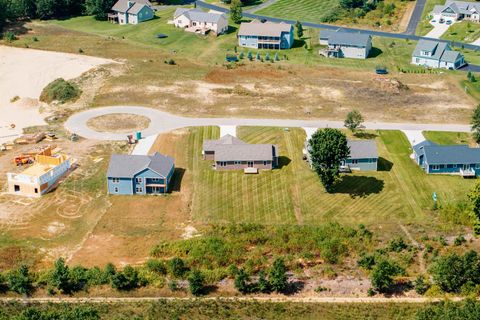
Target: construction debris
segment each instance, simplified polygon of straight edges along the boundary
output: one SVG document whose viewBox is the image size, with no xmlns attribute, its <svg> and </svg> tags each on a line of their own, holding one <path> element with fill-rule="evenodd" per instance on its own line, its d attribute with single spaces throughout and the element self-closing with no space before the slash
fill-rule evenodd
<svg viewBox="0 0 480 320">
<path fill-rule="evenodd" d="M 14 143 L 17 144 L 35 144 L 43 140 L 46 136 L 45 132 L 41 132 L 41 133 L 30 134 L 26 134 L 14 140 Z"/>
</svg>

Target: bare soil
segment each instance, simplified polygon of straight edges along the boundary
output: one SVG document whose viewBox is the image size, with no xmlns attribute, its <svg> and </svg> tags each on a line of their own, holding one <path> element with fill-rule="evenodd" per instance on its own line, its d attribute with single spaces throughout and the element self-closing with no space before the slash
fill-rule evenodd
<svg viewBox="0 0 480 320">
<path fill-rule="evenodd" d="M 127 133 L 138 130 L 142 130 L 148 128 L 151 122 L 149 118 L 143 116 L 131 114 L 122 113 L 113 114 L 105 115 L 93 118 L 88 121 L 87 124 L 90 128 L 96 131 L 102 132 Z"/>
</svg>

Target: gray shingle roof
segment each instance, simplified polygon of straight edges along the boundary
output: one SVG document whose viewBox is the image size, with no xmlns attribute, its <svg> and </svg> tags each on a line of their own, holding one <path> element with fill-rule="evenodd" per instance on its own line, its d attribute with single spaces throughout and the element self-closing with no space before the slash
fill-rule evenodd
<svg viewBox="0 0 480 320">
<path fill-rule="evenodd" d="M 233 145 L 246 144 L 245 142 L 229 134 L 226 135 L 217 140 L 205 140 L 203 144 L 203 150 L 206 151 L 214 151 L 214 148 L 219 145 Z"/>
<path fill-rule="evenodd" d="M 414 146 L 413 148 L 418 155 L 425 155 L 425 160 L 429 165 L 450 164 L 469 164 L 480 163 L 480 148 L 471 148 L 467 145 L 438 145 L 428 140 Z"/>
<path fill-rule="evenodd" d="M 284 33 L 290 33 L 293 27 L 289 24 L 283 23 L 276 23 L 268 21 L 263 23 L 259 21 L 255 20 L 247 23 L 243 22 L 241 23 L 238 34 L 240 36 L 261 36 L 280 37 Z"/>
<path fill-rule="evenodd" d="M 412 56 L 440 61 L 451 62 L 455 62 L 461 54 L 461 53 L 454 51 L 445 43 L 431 40 L 426 40 L 422 39 L 418 41 L 418 42 L 414 50 Z M 430 57 L 422 56 L 421 51 L 433 52 L 433 55 Z"/>
<path fill-rule="evenodd" d="M 222 17 L 226 19 L 227 18 L 225 14 L 218 13 L 212 12 L 205 12 L 200 9 L 196 8 L 192 9 L 181 8 L 177 8 L 174 14 L 175 18 L 179 16 L 184 15 L 190 20 L 204 23 L 218 23 L 218 22 Z"/>
<path fill-rule="evenodd" d="M 118 0 L 114 5 L 112 8 L 112 12 L 113 11 L 124 13 L 128 12 L 133 14 L 137 14 L 141 9 L 145 5 L 149 7 L 153 7 L 149 0 Z M 137 12 L 130 12 L 129 10 L 135 9 L 133 10 Z M 137 5 L 136 7 L 134 6 Z"/>
<path fill-rule="evenodd" d="M 335 31 L 337 32 L 331 32 L 328 37 L 328 45 L 340 45 L 360 47 L 367 47 L 371 39 L 371 35 L 350 32 Z"/>
<path fill-rule="evenodd" d="M 377 146 L 375 140 L 347 140 L 347 144 L 350 149 L 350 154 L 349 159 L 365 159 L 378 158 L 378 153 Z"/>
<path fill-rule="evenodd" d="M 270 144 L 241 144 L 239 145 L 218 145 L 215 149 L 215 161 L 272 161 L 274 157 L 277 157 L 277 146 Z"/>
<path fill-rule="evenodd" d="M 466 1 L 447 0 L 445 4 L 445 8 L 449 6 L 457 13 L 462 13 L 471 12 L 472 9 L 478 12 L 480 7 L 478 3 Z"/>
<path fill-rule="evenodd" d="M 174 166 L 174 159 L 168 156 L 163 155 L 159 153 L 156 153 L 151 156 L 143 155 L 133 155 L 113 154 L 111 157 L 107 173 L 107 177 L 122 178 L 132 178 L 140 172 L 148 168 L 154 171 L 163 177 L 167 177 L 168 174 Z"/>
</svg>

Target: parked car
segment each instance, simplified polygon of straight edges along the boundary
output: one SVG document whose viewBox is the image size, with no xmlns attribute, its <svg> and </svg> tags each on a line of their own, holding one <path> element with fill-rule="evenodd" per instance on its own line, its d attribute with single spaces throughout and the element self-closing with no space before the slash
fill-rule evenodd
<svg viewBox="0 0 480 320">
<path fill-rule="evenodd" d="M 432 18 L 431 23 L 436 23 L 437 22 L 434 18 L 433 20 Z"/>
<path fill-rule="evenodd" d="M 441 24 L 442 24 L 446 21 L 444 19 L 440 19 L 439 22 Z"/>
<path fill-rule="evenodd" d="M 451 25 L 452 23 L 451 19 L 450 21 L 449 19 L 447 22 L 446 20 L 446 25 Z"/>
</svg>

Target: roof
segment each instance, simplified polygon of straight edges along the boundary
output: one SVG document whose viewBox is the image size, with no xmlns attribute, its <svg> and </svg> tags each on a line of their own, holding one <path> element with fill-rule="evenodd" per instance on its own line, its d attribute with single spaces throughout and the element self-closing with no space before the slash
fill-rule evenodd
<svg viewBox="0 0 480 320">
<path fill-rule="evenodd" d="M 418 42 L 412 54 L 414 57 L 418 57 L 430 59 L 440 61 L 451 62 L 455 62 L 461 54 L 461 53 L 451 50 L 450 46 L 446 43 L 432 40 L 426 40 L 422 39 L 418 41 Z M 433 52 L 431 57 L 422 56 L 421 51 Z"/>
<path fill-rule="evenodd" d="M 229 134 L 226 135 L 217 140 L 205 140 L 203 144 L 203 150 L 206 151 L 214 151 L 214 148 L 219 145 L 235 145 L 246 144 L 245 142 Z"/>
<path fill-rule="evenodd" d="M 174 18 L 176 18 L 182 15 L 193 21 L 196 21 L 204 23 L 218 23 L 218 22 L 222 17 L 226 19 L 226 15 L 222 13 L 209 12 L 205 12 L 200 9 L 196 8 L 192 9 L 181 8 L 177 8 L 174 14 Z"/>
<path fill-rule="evenodd" d="M 277 146 L 270 144 L 243 144 L 231 145 L 225 144 L 223 145 L 218 145 L 215 149 L 215 161 L 272 161 L 273 157 L 277 157 Z"/>
<path fill-rule="evenodd" d="M 350 154 L 349 159 L 365 159 L 378 158 L 378 154 L 377 147 L 375 140 L 347 140 L 347 144 L 350 149 Z"/>
<path fill-rule="evenodd" d="M 118 0 L 114 5 L 112 8 L 112 12 L 113 11 L 124 13 L 138 14 L 138 12 L 144 7 L 142 6 L 152 7 L 152 5 L 149 0 Z"/>
<path fill-rule="evenodd" d="M 480 163 L 480 148 L 471 148 L 467 145 L 439 145 L 434 143 L 430 141 L 425 141 L 421 143 L 414 146 L 414 150 L 419 154 L 423 154 L 425 156 L 425 160 L 429 165 L 448 164 L 469 164 Z"/>
<path fill-rule="evenodd" d="M 355 33 L 351 32 L 333 31 L 328 36 L 328 45 L 343 45 L 347 46 L 366 47 L 368 46 L 371 40 L 371 36 L 367 34 Z"/>
<path fill-rule="evenodd" d="M 444 7 L 450 7 L 456 13 L 462 13 L 471 12 L 472 9 L 478 12 L 480 7 L 478 3 L 466 1 L 461 1 L 447 0 Z"/>
<path fill-rule="evenodd" d="M 247 23 L 243 22 L 241 23 L 238 34 L 240 36 L 261 36 L 280 37 L 282 33 L 290 33 L 292 30 L 292 25 L 281 22 L 280 23 L 276 23 L 268 21 L 263 23 L 257 20 L 255 20 Z"/>
<path fill-rule="evenodd" d="M 149 169 L 164 177 L 167 177 L 169 173 L 174 166 L 174 159 L 168 156 L 163 155 L 157 152 L 151 156 L 145 155 L 129 155 L 115 154 L 111 157 L 107 173 L 107 177 L 124 178 L 132 178 L 137 174 L 145 169 Z"/>
</svg>

